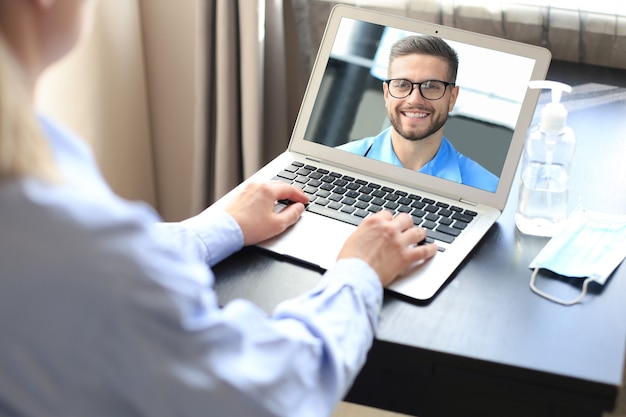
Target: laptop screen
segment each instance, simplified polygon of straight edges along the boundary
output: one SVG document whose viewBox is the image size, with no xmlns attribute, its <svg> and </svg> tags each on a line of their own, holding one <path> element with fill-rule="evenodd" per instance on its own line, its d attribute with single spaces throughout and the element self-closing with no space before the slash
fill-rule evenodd
<svg viewBox="0 0 626 417">
<path fill-rule="evenodd" d="M 409 78 L 415 71 L 411 68 L 390 72 L 388 67 L 390 50 L 397 41 L 424 34 L 343 17 L 338 27 L 304 139 L 410 169 L 495 192 L 505 161 L 535 62 L 534 59 L 452 40 L 442 40 L 458 55 L 458 70 L 455 82 L 458 89 L 456 100 L 449 112 L 451 92 L 441 91 L 445 95 L 437 100 L 416 99 L 398 106 L 386 105 L 383 86 L 385 80 L 400 76 Z M 447 147 L 420 168 L 406 166 L 411 158 L 410 150 L 428 149 L 420 142 L 421 138 L 442 126 Z M 403 80 L 393 88 L 417 95 L 420 89 L 437 90 L 455 87 L 436 84 L 432 88 L 428 85 L 409 85 L 425 79 L 410 79 L 408 84 Z M 419 120 L 407 127 L 402 120 L 407 112 Z M 403 129 L 418 131 L 411 139 L 404 139 L 412 133 L 403 133 Z M 392 134 L 407 144 L 392 143 Z M 451 166 L 456 158 L 461 158 L 457 169 Z M 424 75 L 426 79 L 445 77 Z M 432 74 L 421 69 L 417 73 Z M 437 107 L 444 109 L 438 114 Z M 392 126 L 393 118 L 397 124 Z"/>
</svg>

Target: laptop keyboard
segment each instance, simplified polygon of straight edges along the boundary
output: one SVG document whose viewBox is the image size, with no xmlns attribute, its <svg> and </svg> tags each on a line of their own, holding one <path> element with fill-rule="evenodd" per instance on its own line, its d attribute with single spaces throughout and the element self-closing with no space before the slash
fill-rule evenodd
<svg viewBox="0 0 626 417">
<path fill-rule="evenodd" d="M 412 216 L 414 224 L 427 230 L 427 242 L 440 241 L 450 244 L 462 233 L 478 213 L 452 205 L 371 182 L 334 172 L 315 166 L 294 161 L 274 178 L 301 188 L 308 196 L 310 201 L 305 210 L 358 226 L 364 218 L 373 213 L 386 209 L 394 214 L 405 212 Z"/>
</svg>

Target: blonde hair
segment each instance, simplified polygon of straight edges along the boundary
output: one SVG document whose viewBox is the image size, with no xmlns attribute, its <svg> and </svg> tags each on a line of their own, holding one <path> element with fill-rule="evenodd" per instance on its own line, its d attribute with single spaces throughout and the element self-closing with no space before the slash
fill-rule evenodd
<svg viewBox="0 0 626 417">
<path fill-rule="evenodd" d="M 19 66 L 3 37 L 0 32 L 0 181 L 28 177 L 34 177 L 49 182 L 57 182 L 60 178 L 60 174 L 54 160 L 50 147 L 41 130 L 35 115 L 31 101 L 28 96 Z"/>
</svg>

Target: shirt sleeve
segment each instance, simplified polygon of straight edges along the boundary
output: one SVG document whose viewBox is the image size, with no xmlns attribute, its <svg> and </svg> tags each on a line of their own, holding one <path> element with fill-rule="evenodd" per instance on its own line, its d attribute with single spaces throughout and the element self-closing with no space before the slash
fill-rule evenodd
<svg viewBox="0 0 626 417">
<path fill-rule="evenodd" d="M 215 415 L 224 416 L 261 416 L 310 417 L 329 416 L 348 390 L 365 361 L 375 333 L 382 296 L 382 288 L 373 270 L 360 259 L 348 259 L 340 261 L 326 273 L 314 289 L 295 299 L 281 303 L 270 316 L 249 301 L 235 300 L 221 308 L 216 305 L 214 292 L 206 290 L 193 295 L 175 290 L 164 297 L 150 298 L 150 290 L 142 290 L 143 297 L 134 297 L 133 314 L 124 314 L 123 322 L 134 330 L 123 332 L 130 338 L 124 346 L 135 346 L 139 348 L 128 358 L 120 346 L 118 353 L 124 356 L 124 372 L 119 381 L 120 387 L 145 414 L 157 417 L 175 414 L 193 416 Z M 171 325 L 180 322 L 182 327 Z"/>
<path fill-rule="evenodd" d="M 176 246 L 189 253 L 195 254 L 208 265 L 212 266 L 243 247 L 244 239 L 241 229 L 235 220 L 225 211 L 214 209 L 200 214 L 184 221 L 176 223 L 160 223 L 156 226 L 160 236 L 172 245 Z"/>
</svg>

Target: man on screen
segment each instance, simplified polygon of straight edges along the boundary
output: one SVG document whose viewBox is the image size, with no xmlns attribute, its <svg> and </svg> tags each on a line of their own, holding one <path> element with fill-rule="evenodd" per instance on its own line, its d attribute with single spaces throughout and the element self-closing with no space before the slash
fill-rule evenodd
<svg viewBox="0 0 626 417">
<path fill-rule="evenodd" d="M 350 142 L 339 146 L 340 149 L 428 174 L 494 192 L 497 188 L 498 178 L 479 164 L 457 151 L 443 135 L 443 128 L 455 104 L 460 89 L 455 84 L 458 66 L 458 55 L 443 39 L 432 36 L 411 36 L 399 40 L 392 46 L 389 57 L 388 74 L 389 79 L 384 81 L 383 88 L 386 111 L 391 125 L 376 136 Z"/>
</svg>

